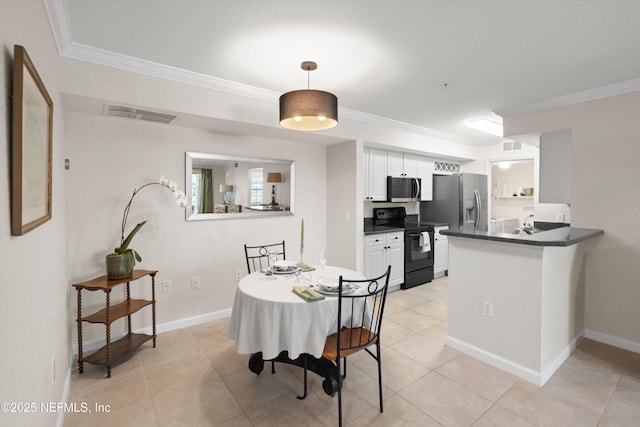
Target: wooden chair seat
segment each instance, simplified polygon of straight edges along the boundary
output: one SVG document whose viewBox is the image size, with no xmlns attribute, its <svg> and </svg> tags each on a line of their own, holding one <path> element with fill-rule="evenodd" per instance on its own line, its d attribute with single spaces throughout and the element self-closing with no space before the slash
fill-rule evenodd
<svg viewBox="0 0 640 427">
<path fill-rule="evenodd" d="M 340 345 L 342 348 L 340 352 L 340 357 L 346 357 L 373 345 L 378 341 L 378 337 L 374 335 L 374 333 L 365 328 L 360 327 L 358 328 L 343 328 L 340 333 Z M 327 337 L 327 338 L 323 352 L 323 357 L 332 361 L 336 361 L 337 357 L 337 353 L 338 337 L 336 333 Z"/>
</svg>

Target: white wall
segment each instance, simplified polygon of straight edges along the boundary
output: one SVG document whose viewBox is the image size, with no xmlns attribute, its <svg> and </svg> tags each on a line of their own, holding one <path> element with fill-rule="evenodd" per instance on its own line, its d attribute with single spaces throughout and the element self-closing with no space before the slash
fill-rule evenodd
<svg viewBox="0 0 640 427">
<path fill-rule="evenodd" d="M 236 271 L 246 272 L 243 244 L 272 243 L 285 240 L 288 259 L 299 259 L 300 219 L 305 218 L 305 262 L 318 263 L 320 249 L 325 246 L 326 216 L 324 207 L 326 179 L 325 147 L 321 145 L 300 143 L 245 136 L 222 135 L 194 129 L 121 119 L 68 113 L 66 119 L 67 156 L 71 159 L 71 170 L 67 173 L 70 273 L 72 281 L 82 281 L 105 273 L 104 257 L 119 241 L 122 212 L 134 188 L 156 180 L 162 175 L 174 180 L 184 189 L 185 151 L 217 154 L 290 159 L 296 162 L 295 215 L 258 218 L 185 221 L 185 212 L 178 208 L 171 193 L 160 186 L 146 188 L 136 196 L 129 216 L 129 227 L 142 220 L 149 220 L 130 245 L 141 253 L 143 260 L 137 267 L 158 270 L 157 283 L 172 280 L 172 292 L 168 294 L 158 293 L 157 322 L 162 324 L 196 316 L 218 313 L 231 308 L 237 283 L 234 277 Z M 149 326 L 151 313 L 140 313 L 133 327 Z M 90 295 L 85 298 L 85 304 L 96 306 L 103 303 L 102 295 Z M 103 328 L 87 328 L 87 339 L 102 338 Z M 191 276 L 200 276 L 200 289 L 191 289 Z"/>
<path fill-rule="evenodd" d="M 604 229 L 605 235 L 597 239 L 591 253 L 587 254 L 585 271 L 586 285 L 586 301 L 585 324 L 587 335 L 640 352 L 640 311 L 637 306 L 640 299 L 640 287 L 637 282 L 640 275 L 640 227 L 636 226 L 640 213 L 640 143 L 640 123 L 637 118 L 640 107 L 640 91 L 577 104 L 504 118 L 505 135 L 553 132 L 564 129 L 572 129 L 571 202 L 571 226 Z"/>
<path fill-rule="evenodd" d="M 2 348 L 0 355 L 0 402 L 37 402 L 37 413 L 25 414 L 0 414 L 0 424 L 15 426 L 55 425 L 58 414 L 40 411 L 39 402 L 59 402 L 65 400 L 68 389 L 70 323 L 67 318 L 68 293 L 70 289 L 67 272 L 65 190 L 65 174 L 62 167 L 64 147 L 63 118 L 59 93 L 60 81 L 58 57 L 42 2 L 34 1 L 2 0 L 0 4 L 0 35 L 3 63 L 0 72 L 2 83 L 0 90 L 0 190 L 0 341 Z M 25 47 L 54 103 L 52 219 L 22 236 L 10 236 L 10 176 L 11 106 L 13 53 L 14 43 Z M 55 356 L 55 370 L 52 360 Z"/>
<path fill-rule="evenodd" d="M 517 218 L 520 225 L 524 224 L 525 220 L 529 215 L 533 215 L 534 199 L 530 199 L 515 197 L 511 197 L 514 193 L 518 194 L 520 189 L 533 187 L 535 193 L 536 189 L 534 183 L 534 167 L 533 162 L 520 164 L 513 164 L 506 170 L 494 165 L 492 169 L 491 177 L 492 181 L 491 186 L 491 193 L 492 199 L 490 216 L 494 217 L 503 218 Z"/>
<path fill-rule="evenodd" d="M 327 147 L 327 171 L 326 175 L 327 185 L 326 201 L 327 221 L 327 255 L 329 264 L 357 270 L 361 259 L 356 248 L 361 245 L 360 241 L 363 230 L 362 217 L 358 215 L 358 206 L 361 205 L 363 191 L 358 189 L 358 183 L 363 181 L 358 179 L 358 169 L 353 166 L 358 164 L 358 158 L 362 157 L 362 150 L 358 151 L 358 145 L 356 141 L 352 141 Z"/>
</svg>

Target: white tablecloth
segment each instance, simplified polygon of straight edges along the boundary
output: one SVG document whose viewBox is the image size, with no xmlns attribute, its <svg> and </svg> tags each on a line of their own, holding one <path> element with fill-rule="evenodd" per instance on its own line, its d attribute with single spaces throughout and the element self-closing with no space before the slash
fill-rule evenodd
<svg viewBox="0 0 640 427">
<path fill-rule="evenodd" d="M 322 354 L 327 335 L 336 332 L 337 310 L 338 304 L 337 297 L 327 295 L 323 301 L 306 302 L 292 292 L 293 286 L 316 283 L 322 275 L 320 268 L 316 266 L 316 271 L 299 275 L 299 283 L 294 277 L 279 275 L 273 280 L 261 273 L 252 273 L 242 279 L 236 292 L 228 333 L 228 337 L 236 341 L 238 353 L 243 354 L 262 352 L 265 360 L 274 358 L 282 351 L 288 351 L 290 359 L 294 359 L 304 352 L 319 358 Z M 346 279 L 365 279 L 362 275 L 354 271 L 342 268 L 326 266 L 324 276 L 336 278 L 341 275 Z"/>
</svg>

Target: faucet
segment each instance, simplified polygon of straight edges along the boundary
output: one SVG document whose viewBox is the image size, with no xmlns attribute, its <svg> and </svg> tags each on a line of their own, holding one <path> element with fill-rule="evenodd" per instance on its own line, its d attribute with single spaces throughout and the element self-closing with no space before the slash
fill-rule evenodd
<svg viewBox="0 0 640 427">
<path fill-rule="evenodd" d="M 523 226 L 526 227 L 533 227 L 533 221 L 534 215 L 532 214 L 526 217 L 523 223 Z M 531 220 L 531 222 L 528 221 Z"/>
<path fill-rule="evenodd" d="M 540 230 L 534 227 L 532 223 L 533 221 L 534 215 L 528 215 L 525 219 L 523 223 L 523 226 L 515 229 L 512 233 L 515 234 L 522 234 L 520 233 L 533 234 L 539 232 Z"/>
</svg>

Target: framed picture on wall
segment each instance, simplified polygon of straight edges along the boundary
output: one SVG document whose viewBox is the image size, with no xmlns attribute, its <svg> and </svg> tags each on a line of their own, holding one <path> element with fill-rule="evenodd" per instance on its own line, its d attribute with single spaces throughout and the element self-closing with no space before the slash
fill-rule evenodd
<svg viewBox="0 0 640 427">
<path fill-rule="evenodd" d="M 24 47 L 15 44 L 14 51 L 12 144 L 11 157 L 12 172 L 11 187 L 11 231 L 13 235 L 23 235 L 52 218 L 52 157 L 53 103 L 33 64 Z"/>
</svg>

